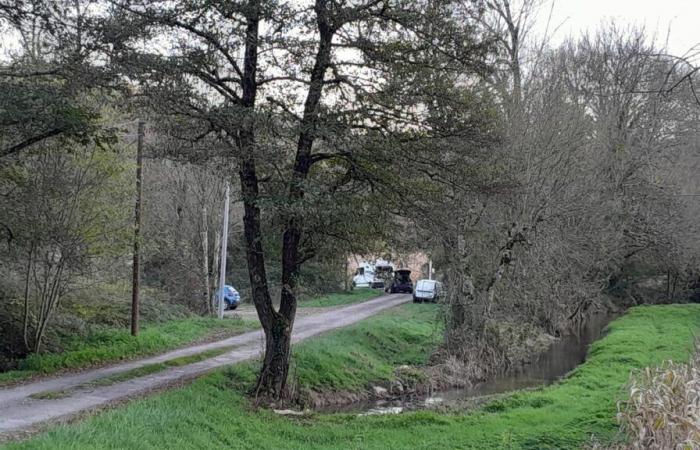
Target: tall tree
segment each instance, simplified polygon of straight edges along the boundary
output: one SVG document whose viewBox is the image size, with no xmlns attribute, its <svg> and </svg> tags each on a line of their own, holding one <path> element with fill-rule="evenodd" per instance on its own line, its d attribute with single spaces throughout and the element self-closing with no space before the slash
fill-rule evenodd
<svg viewBox="0 0 700 450">
<path fill-rule="evenodd" d="M 244 209 L 244 234 L 252 296 L 266 336 L 266 352 L 255 392 L 263 396 L 282 397 L 288 373 L 292 329 L 296 313 L 298 280 L 303 263 L 313 256 L 326 237 L 352 241 L 357 228 L 341 226 L 339 234 L 321 225 L 361 217 L 370 219 L 371 207 L 350 211 L 334 205 L 330 213 L 321 209 L 333 204 L 332 199 L 358 192 L 358 184 L 365 185 L 365 195 L 372 195 L 370 178 L 380 173 L 374 156 L 356 142 L 385 142 L 398 130 L 412 129 L 420 134 L 425 96 L 416 95 L 405 82 L 411 66 L 419 66 L 425 53 L 440 53 L 471 67 L 482 67 L 486 48 L 476 39 L 471 24 L 456 15 L 453 3 L 446 1 L 413 2 L 378 0 L 291 2 L 264 0 L 184 2 L 114 0 L 110 35 L 115 43 L 113 56 L 132 78 L 141 80 L 141 94 L 149 99 L 149 106 L 169 117 L 179 117 L 180 127 L 169 126 L 170 131 L 192 141 L 215 138 L 226 149 L 238 172 Z M 279 310 L 273 306 L 268 276 L 263 217 L 272 210 L 282 236 L 280 250 L 282 288 Z M 143 51 L 142 39 L 153 39 L 149 51 Z M 445 63 L 431 68 L 435 72 L 448 68 Z"/>
</svg>

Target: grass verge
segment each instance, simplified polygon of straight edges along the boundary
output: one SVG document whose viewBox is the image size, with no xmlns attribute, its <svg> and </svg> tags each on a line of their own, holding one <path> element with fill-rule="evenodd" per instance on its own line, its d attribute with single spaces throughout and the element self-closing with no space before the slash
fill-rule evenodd
<svg viewBox="0 0 700 450">
<path fill-rule="evenodd" d="M 0 373 L 0 385 L 27 379 L 37 375 L 54 373 L 60 371 L 88 367 L 155 354 L 182 346 L 214 338 L 235 335 L 258 327 L 257 321 L 237 319 L 219 320 L 214 318 L 198 317 L 192 317 L 144 326 L 139 335 L 135 338 L 130 335 L 128 330 L 119 328 L 105 328 L 95 331 L 83 339 L 67 340 L 64 345 L 65 350 L 60 353 L 46 353 L 32 355 L 20 362 L 19 369 Z"/>
<path fill-rule="evenodd" d="M 299 301 L 299 307 L 328 307 L 345 305 L 357 303 L 375 298 L 385 294 L 383 290 L 377 289 L 361 288 L 357 288 L 350 291 L 330 294 L 315 298 Z"/>
<path fill-rule="evenodd" d="M 694 335 L 700 326 L 700 305 L 637 307 L 611 324 L 607 335 L 592 346 L 589 359 L 562 382 L 534 391 L 520 392 L 492 402 L 473 413 L 442 415 L 435 412 L 423 411 L 392 416 L 319 415 L 299 418 L 279 417 L 270 411 L 252 411 L 241 391 L 252 379 L 253 370 L 250 365 L 241 365 L 206 376 L 183 388 L 145 399 L 91 418 L 78 425 L 58 427 L 29 441 L 7 445 L 11 449 L 56 449 L 83 448 L 106 449 L 206 448 L 367 449 L 562 449 L 579 448 L 594 435 L 605 442 L 616 435 L 616 400 L 625 395 L 622 387 L 633 369 L 657 365 L 665 360 L 686 361 L 692 349 Z M 389 358 L 414 363 L 426 354 L 398 341 L 407 338 L 393 328 L 413 328 L 413 313 L 420 319 L 432 305 L 407 305 L 402 308 L 371 319 L 351 328 L 329 334 L 297 347 L 296 372 L 300 385 L 346 387 L 361 385 L 375 377 L 387 376 L 386 368 L 394 363 Z M 348 350 L 346 358 L 338 357 L 336 344 L 357 346 Z"/>
<path fill-rule="evenodd" d="M 30 395 L 29 397 L 35 399 L 51 399 L 64 398 L 70 396 L 76 391 L 87 388 L 92 388 L 100 386 L 106 386 L 160 372 L 173 367 L 179 367 L 215 357 L 231 351 L 236 347 L 234 346 L 229 346 L 209 350 L 195 354 L 176 358 L 159 363 L 155 363 L 107 376 L 87 383 L 78 385 L 71 389 L 56 391 L 45 391 Z"/>
</svg>

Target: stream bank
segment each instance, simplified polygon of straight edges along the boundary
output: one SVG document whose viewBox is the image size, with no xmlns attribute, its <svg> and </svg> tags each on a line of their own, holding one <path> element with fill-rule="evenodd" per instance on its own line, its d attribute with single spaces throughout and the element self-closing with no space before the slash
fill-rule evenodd
<svg viewBox="0 0 700 450">
<path fill-rule="evenodd" d="M 602 336 L 606 327 L 618 314 L 600 313 L 592 316 L 576 333 L 557 338 L 551 338 L 549 345 L 529 362 L 496 375 L 486 380 L 457 387 L 451 386 L 435 386 L 435 382 L 430 378 L 430 368 L 403 366 L 396 367 L 394 380 L 377 385 L 359 392 L 315 393 L 301 406 L 324 413 L 391 414 L 422 409 L 461 410 L 470 409 L 487 401 L 497 395 L 527 389 L 543 387 L 559 381 L 585 361 L 590 345 Z"/>
</svg>

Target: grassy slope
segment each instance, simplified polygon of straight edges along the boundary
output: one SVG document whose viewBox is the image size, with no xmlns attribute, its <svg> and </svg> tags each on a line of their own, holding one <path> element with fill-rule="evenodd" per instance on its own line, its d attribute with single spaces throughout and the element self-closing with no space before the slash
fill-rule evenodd
<svg viewBox="0 0 700 450">
<path fill-rule="evenodd" d="M 410 305 L 371 318 L 349 327 L 327 334 L 321 338 L 311 340 L 296 347 L 294 354 L 294 376 L 300 385 L 310 389 L 323 390 L 354 390 L 366 388 L 367 383 L 391 379 L 395 367 L 401 365 L 419 365 L 425 362 L 441 338 L 440 330 L 435 327 L 437 310 L 436 305 Z"/>
<path fill-rule="evenodd" d="M 299 307 L 326 307 L 346 305 L 365 301 L 385 294 L 383 290 L 363 288 L 357 288 L 351 291 L 330 294 L 320 297 L 299 301 Z"/>
<path fill-rule="evenodd" d="M 28 378 L 40 374 L 49 374 L 64 369 L 72 369 L 139 357 L 157 353 L 215 336 L 236 334 L 258 327 L 257 322 L 234 319 L 222 321 L 213 318 L 191 317 L 184 319 L 177 319 L 166 322 L 144 326 L 137 338 L 131 337 L 128 330 L 121 328 L 106 328 L 93 332 L 86 338 L 67 341 L 63 352 L 32 355 L 19 363 L 21 369 L 0 373 L 0 384 Z"/>
<path fill-rule="evenodd" d="M 15 448 L 71 449 L 78 448 L 209 448 L 364 449 L 507 448 L 552 449 L 577 448 L 593 434 L 604 439 L 613 435 L 617 427 L 614 420 L 616 399 L 624 395 L 622 389 L 631 369 L 657 364 L 667 359 L 686 360 L 692 347 L 693 335 L 700 326 L 700 305 L 638 307 L 612 324 L 608 335 L 592 347 L 589 360 L 563 382 L 537 391 L 517 393 L 488 405 L 480 411 L 464 415 L 442 415 L 426 411 L 399 415 L 363 417 L 335 415 L 298 419 L 279 417 L 267 411 L 250 412 L 239 388 L 250 380 L 252 373 L 250 366 L 240 366 L 207 376 L 184 388 L 133 403 L 123 408 L 99 415 L 75 426 L 62 426 L 32 440 L 9 446 Z M 331 343 L 348 344 L 339 334 L 354 333 L 363 341 L 349 358 L 337 358 L 338 366 L 323 364 L 321 369 L 334 374 L 333 381 L 348 367 L 360 367 L 359 361 L 367 354 L 404 356 L 402 352 L 384 352 L 390 344 L 382 340 L 387 336 L 395 336 L 394 325 L 412 328 L 406 323 L 429 312 L 424 305 L 406 305 L 393 324 L 387 321 L 395 312 L 372 319 L 350 330 L 343 330 L 302 345 L 297 360 L 299 377 L 302 382 L 319 383 L 321 378 L 313 372 L 321 368 L 302 367 L 314 358 L 304 355 L 316 348 L 339 356 L 344 350 Z M 351 386 L 370 378 L 351 371 L 353 382 L 340 381 L 340 386 Z M 382 365 L 366 359 L 367 373 Z M 371 323 L 384 327 L 380 334 L 365 335 L 375 330 Z M 418 352 L 405 360 L 410 363 L 426 355 Z"/>
</svg>

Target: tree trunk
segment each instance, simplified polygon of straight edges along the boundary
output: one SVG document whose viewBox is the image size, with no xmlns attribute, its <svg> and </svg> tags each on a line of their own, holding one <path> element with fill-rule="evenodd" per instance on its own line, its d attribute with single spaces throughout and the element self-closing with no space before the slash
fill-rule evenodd
<svg viewBox="0 0 700 450">
<path fill-rule="evenodd" d="M 37 323 L 37 327 L 35 331 L 34 352 L 39 353 L 44 336 L 49 322 L 55 311 L 61 294 L 63 283 L 63 275 L 66 261 L 62 258 L 57 267 L 53 280 L 49 281 L 50 287 L 45 283 L 46 287 L 41 294 L 41 311 L 38 317 Z M 48 268 L 46 274 L 46 278 L 48 281 L 52 273 Z"/>
<path fill-rule="evenodd" d="M 293 322 L 286 319 L 273 308 L 270 293 L 268 288 L 262 241 L 260 210 L 257 205 L 257 201 L 259 193 L 256 169 L 254 161 L 249 158 L 241 166 L 240 177 L 244 207 L 244 233 L 249 276 L 254 304 L 266 338 L 266 350 L 262 369 L 259 374 L 255 389 L 255 395 L 273 399 L 280 398 L 283 394 L 288 370 L 291 339 L 291 330 Z M 242 139 L 249 139 L 252 135 L 242 134 Z"/>
<path fill-rule="evenodd" d="M 513 250 L 516 244 L 520 244 L 528 242 L 525 236 L 525 226 L 518 229 L 514 223 L 508 233 L 508 239 L 506 243 L 500 250 L 498 267 L 488 282 L 485 291 L 487 297 L 486 310 L 486 317 L 490 316 L 491 309 L 495 299 L 495 292 L 497 284 L 501 281 L 506 270 L 511 265 L 513 258 Z"/>
<path fill-rule="evenodd" d="M 278 399 L 284 396 L 289 364 L 289 358 L 291 346 L 291 335 L 297 307 L 296 288 L 301 264 L 300 245 L 303 228 L 303 217 L 293 211 L 287 218 L 283 235 L 282 262 L 282 290 L 279 313 L 272 306 L 266 284 L 257 288 L 258 294 L 254 296 L 259 317 L 266 336 L 266 352 L 264 362 L 256 386 L 256 396 L 261 395 L 274 399 Z M 304 184 L 312 164 L 312 149 L 316 134 L 320 100 L 322 95 L 325 73 L 330 64 L 331 44 L 334 31 L 328 23 L 326 0 L 316 0 L 315 8 L 320 39 L 304 107 L 293 170 L 288 189 L 289 202 L 294 205 L 304 198 Z M 246 206 L 244 221 L 246 232 L 252 235 L 245 238 L 252 246 L 249 250 L 248 254 L 251 285 L 255 286 L 253 280 L 256 272 L 260 273 L 259 279 L 266 279 L 264 275 L 264 264 L 260 239 L 260 211 L 254 204 Z M 247 160 L 241 171 L 241 181 L 243 185 L 244 203 L 246 198 L 257 198 L 257 177 L 253 160 Z M 241 139 L 247 138 L 243 134 Z"/>
<path fill-rule="evenodd" d="M 286 392 L 286 384 L 290 361 L 292 324 L 279 314 L 276 313 L 270 328 L 265 330 L 266 342 L 265 355 L 262 368 L 257 381 L 255 389 L 256 398 L 261 394 L 267 398 L 276 399 L 282 398 Z"/>
<path fill-rule="evenodd" d="M 675 297 L 676 287 L 677 289 L 678 276 L 679 275 L 675 274 L 673 276 L 673 282 L 671 290 L 671 303 Z"/>
<path fill-rule="evenodd" d="M 262 243 L 261 214 L 258 204 L 259 192 L 259 184 L 255 158 L 256 146 L 254 128 L 254 120 L 257 85 L 256 77 L 257 65 L 259 24 L 261 12 L 260 0 L 250 0 L 246 20 L 246 37 L 243 67 L 241 103 L 251 116 L 243 122 L 237 136 L 238 146 L 244 156 L 239 169 L 239 174 L 244 211 L 244 236 L 246 244 L 246 257 L 253 301 L 266 337 L 266 351 L 262 368 L 256 384 L 256 394 L 278 399 L 283 393 L 288 370 L 292 321 L 285 320 L 273 307 L 268 286 L 264 252 Z"/>
<path fill-rule="evenodd" d="M 23 338 L 25 346 L 26 351 L 31 351 L 31 347 L 29 343 L 28 333 L 29 323 L 29 305 L 30 283 L 34 250 L 34 243 L 32 242 L 29 252 L 28 257 L 24 290 L 24 298 L 23 321 Z"/>
</svg>

